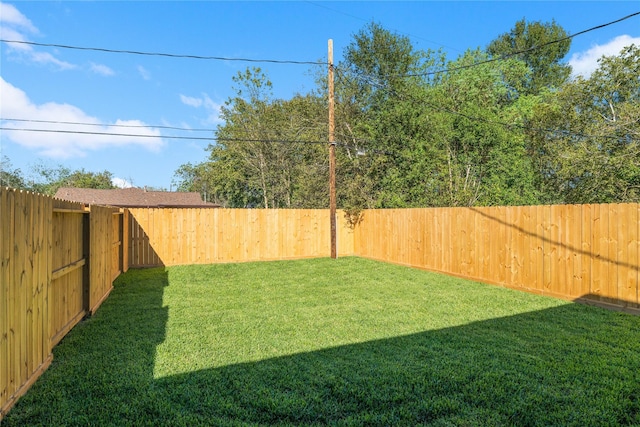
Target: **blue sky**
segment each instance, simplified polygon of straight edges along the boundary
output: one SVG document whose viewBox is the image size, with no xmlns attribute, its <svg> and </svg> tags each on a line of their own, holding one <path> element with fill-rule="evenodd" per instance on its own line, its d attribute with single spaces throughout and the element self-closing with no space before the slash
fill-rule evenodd
<svg viewBox="0 0 640 427">
<path fill-rule="evenodd" d="M 170 189 L 174 173 L 181 164 L 206 160 L 208 141 L 167 139 L 169 135 L 212 137 L 212 132 L 181 132 L 153 127 L 168 126 L 214 130 L 219 123 L 218 109 L 233 93 L 232 77 L 249 66 L 260 65 L 273 82 L 275 97 L 286 98 L 313 88 L 312 66 L 167 58 L 0 43 L 0 118 L 93 123 L 93 127 L 8 121 L 2 120 L 2 127 L 144 134 L 151 137 L 141 138 L 0 130 L 0 154 L 9 158 L 13 168 L 20 168 L 26 175 L 35 163 L 99 172 L 108 169 L 120 182 Z M 0 34 L 2 39 L 85 47 L 222 57 L 306 61 L 327 61 L 327 39 L 333 39 L 335 62 L 339 62 L 353 35 L 373 20 L 392 31 L 409 37 L 416 49 L 443 49 L 452 60 L 467 49 L 486 46 L 492 39 L 511 29 L 517 20 L 540 21 L 555 20 L 571 34 L 640 11 L 638 1 L 435 2 L 423 1 L 401 2 L 317 2 L 195 2 L 110 2 L 0 2 Z M 620 23 L 576 37 L 567 58 L 576 70 L 588 75 L 600 55 L 617 53 L 624 44 L 640 43 L 640 15 Z M 112 128 L 113 124 L 136 126 L 132 128 Z"/>
</svg>

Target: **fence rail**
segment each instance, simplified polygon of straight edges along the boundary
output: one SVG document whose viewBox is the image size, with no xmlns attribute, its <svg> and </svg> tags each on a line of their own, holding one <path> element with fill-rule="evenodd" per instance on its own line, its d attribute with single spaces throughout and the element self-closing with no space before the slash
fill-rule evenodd
<svg viewBox="0 0 640 427">
<path fill-rule="evenodd" d="M 126 236 L 119 220 L 123 215 L 115 208 L 92 206 L 87 210 L 80 204 L 22 191 L 0 188 L 0 419 L 51 363 L 53 347 L 88 313 L 95 311 L 110 292 L 114 277 L 128 267 L 123 252 L 122 236 Z"/>
</svg>

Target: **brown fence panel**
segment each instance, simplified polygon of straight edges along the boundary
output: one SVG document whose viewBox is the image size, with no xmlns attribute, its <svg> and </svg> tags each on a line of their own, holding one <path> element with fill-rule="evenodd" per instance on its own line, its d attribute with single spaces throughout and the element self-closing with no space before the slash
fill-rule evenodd
<svg viewBox="0 0 640 427">
<path fill-rule="evenodd" d="M 51 279 L 52 264 L 51 253 L 51 216 L 53 207 L 51 198 L 6 188 L 0 188 L 0 370 L 0 418 L 30 386 L 51 362 L 52 356 L 49 335 L 49 325 L 48 284 Z"/>
<path fill-rule="evenodd" d="M 128 244 L 129 266 L 135 267 L 226 262 L 235 262 L 322 257 L 330 255 L 330 231 L 329 210 L 298 209 L 284 210 L 240 209 L 160 208 L 129 208 L 130 235 Z M 354 232 L 348 226 L 343 212 L 338 212 L 338 236 L 338 255 L 352 255 L 354 248 Z"/>
<path fill-rule="evenodd" d="M 572 205 L 505 207 L 366 210 L 362 221 L 356 229 L 355 255 L 423 268 L 528 291 L 571 299 L 589 299 L 628 308 L 640 308 L 639 290 L 640 250 L 640 204 L 610 204 L 606 205 Z"/>
</svg>

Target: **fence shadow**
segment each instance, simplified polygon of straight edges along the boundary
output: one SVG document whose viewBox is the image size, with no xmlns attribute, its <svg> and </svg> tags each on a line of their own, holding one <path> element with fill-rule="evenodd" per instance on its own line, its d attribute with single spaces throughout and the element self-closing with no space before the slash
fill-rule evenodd
<svg viewBox="0 0 640 427">
<path fill-rule="evenodd" d="M 584 250 L 583 248 L 568 244 L 562 241 L 550 238 L 539 233 L 532 232 L 522 227 L 489 214 L 487 212 L 477 208 L 472 207 L 466 208 L 488 219 L 504 226 L 508 227 L 521 233 L 539 239 L 540 241 L 552 244 L 561 247 L 577 254 L 584 255 L 590 257 L 597 258 L 601 261 L 619 266 L 626 267 L 636 271 L 636 272 L 640 272 L 640 265 L 620 261 L 589 250 Z"/>
<path fill-rule="evenodd" d="M 53 349 L 54 358 L 51 366 L 0 423 L 1 426 L 52 425 L 96 425 L 96 419 L 104 419 L 104 414 L 113 414 L 113 425 L 121 425 L 120 416 L 142 419 L 152 419 L 152 415 L 133 414 L 136 407 L 132 402 L 142 398 L 150 404 L 153 399 L 149 389 L 152 383 L 156 347 L 164 341 L 169 309 L 162 304 L 163 289 L 168 285 L 167 275 L 161 267 L 156 269 L 134 270 L 119 277 L 114 284 L 114 290 L 95 315 L 81 323 Z M 61 413 L 70 409 L 73 416 L 69 418 Z M 65 364 L 65 369 L 56 369 L 57 364 Z M 44 401 L 51 405 L 38 405 Z"/>
<path fill-rule="evenodd" d="M 116 289 L 94 318 L 82 324 L 56 349 L 54 363 L 75 364 L 72 377 L 61 377 L 54 365 L 5 418 L 3 426 L 47 424 L 56 425 L 89 425 L 108 416 L 115 425 L 537 425 L 627 425 L 640 423 L 640 339 L 629 340 L 629 331 L 640 331 L 640 318 L 571 303 L 553 308 L 487 320 L 455 327 L 289 355 L 270 359 L 207 369 L 155 379 L 156 347 L 164 341 L 170 307 L 163 307 L 162 294 L 169 281 L 164 270 L 154 269 L 123 275 L 116 283 Z M 47 401 L 46 414 L 30 409 L 39 401 Z M 96 334 L 109 337 L 105 344 L 93 345 Z M 82 355 L 66 353 L 71 347 L 83 349 Z M 66 340 L 84 341 L 76 346 L 64 346 Z M 584 317 L 590 321 L 575 322 Z"/>
<path fill-rule="evenodd" d="M 164 266 L 165 264 L 162 259 L 154 248 L 150 241 L 150 237 L 146 230 L 141 226 L 136 218 L 132 215 L 128 215 L 129 219 L 129 240 L 128 245 L 129 267 L 134 268 L 143 268 Z"/>
<path fill-rule="evenodd" d="M 223 425 L 238 423 L 255 425 L 417 425 L 421 424 L 452 425 L 622 425 L 640 422 L 640 386 L 631 379 L 621 388 L 618 401 L 602 401 L 601 396 L 616 394 L 612 379 L 627 375 L 637 378 L 640 370 L 639 344 L 621 341 L 615 330 L 640 327 L 640 319 L 632 316 L 616 317 L 604 312 L 594 323 L 577 328 L 569 326 L 589 308 L 570 304 L 561 307 L 473 323 L 463 326 L 344 346 L 249 363 L 245 363 L 158 379 L 155 384 L 162 390 L 181 390 L 180 394 L 168 393 L 163 397 L 175 412 L 172 422 Z M 595 365 L 605 363 L 610 366 L 605 375 Z"/>
<path fill-rule="evenodd" d="M 568 243 L 560 239 L 552 238 L 547 234 L 532 231 L 514 223 L 488 213 L 486 209 L 467 207 L 471 211 L 493 222 L 523 235 L 535 238 L 538 242 L 554 247 L 561 248 L 565 253 L 582 257 L 581 263 L 588 266 L 588 276 L 583 276 L 583 272 L 572 272 L 572 281 L 579 277 L 581 281 L 585 281 L 582 288 L 590 291 L 573 301 L 602 305 L 608 308 L 616 308 L 635 313 L 640 310 L 640 290 L 639 286 L 640 272 L 640 264 L 634 259 L 638 252 L 638 248 L 632 249 L 638 243 L 633 241 L 634 234 L 630 233 L 627 242 L 618 242 L 614 254 L 624 254 L 631 262 L 610 256 L 611 251 L 608 247 L 612 236 L 606 236 L 606 245 L 599 244 L 599 250 L 594 250 Z M 563 269 L 562 262 L 551 263 L 555 269 Z M 594 222 L 601 218 L 589 215 L 585 216 Z M 570 295 L 559 295 L 572 298 L 580 293 L 574 293 Z M 592 270 L 597 267 L 599 273 L 597 277 Z M 589 241 L 587 247 L 591 249 L 594 244 Z M 577 205 L 582 209 L 590 205 Z M 565 261 L 570 262 L 568 254 Z M 556 249 L 549 249 L 551 253 Z M 514 288 L 521 287 L 515 284 Z M 597 286 L 593 283 L 599 281 Z M 564 286 L 570 287 L 571 283 Z M 583 222 L 586 218 L 580 218 Z M 636 226 L 633 222 L 630 226 Z M 612 295 L 612 292 L 619 295 Z"/>
</svg>

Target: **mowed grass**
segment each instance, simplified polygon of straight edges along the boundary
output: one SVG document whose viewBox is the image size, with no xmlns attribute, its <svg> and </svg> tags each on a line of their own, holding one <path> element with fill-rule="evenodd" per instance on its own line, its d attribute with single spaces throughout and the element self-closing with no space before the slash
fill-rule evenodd
<svg viewBox="0 0 640 427">
<path fill-rule="evenodd" d="M 113 293 L 94 317 L 80 324 L 54 349 L 54 363 L 4 419 L 1 426 L 52 425 L 184 425 L 438 425 L 443 426 L 640 425 L 640 317 L 358 258 L 346 258 L 258 263 L 192 266 L 130 271 L 117 279 Z"/>
</svg>

